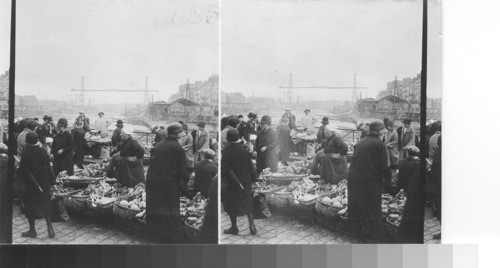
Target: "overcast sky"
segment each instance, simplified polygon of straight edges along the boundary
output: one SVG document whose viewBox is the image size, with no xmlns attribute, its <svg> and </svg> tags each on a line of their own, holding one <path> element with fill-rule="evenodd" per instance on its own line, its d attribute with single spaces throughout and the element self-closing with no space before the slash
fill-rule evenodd
<svg viewBox="0 0 500 268">
<path fill-rule="evenodd" d="M 357 86 L 367 86 L 368 90 L 363 90 L 363 97 L 367 96 L 375 97 L 377 92 L 386 88 L 386 84 L 395 78 L 415 77 L 421 70 L 422 16 L 422 1 L 392 1 L 387 0 L 371 1 L 335 0 L 305 1 L 287 1 L 223 0 L 221 13 L 222 43 L 222 75 L 221 86 L 223 91 L 241 91 L 248 95 L 254 95 L 280 97 L 285 90 L 277 87 L 288 85 L 289 74 L 293 73 L 293 86 L 353 86 L 353 73 L 357 73 Z M 441 3 L 437 1 L 429 1 L 429 82 L 428 95 L 436 97 L 441 95 Z M 352 90 L 309 90 L 301 89 L 294 92 L 307 99 L 352 99 Z"/>
<path fill-rule="evenodd" d="M 219 13 L 217 0 L 181 1 L 124 1 L 102 0 L 83 1 L 73 0 L 54 0 L 48 1 L 31 0 L 17 2 L 17 42 L 16 87 L 17 94 L 35 94 L 42 97 L 70 99 L 76 94 L 69 89 L 81 87 L 81 76 L 87 77 L 85 88 L 100 89 L 110 88 L 131 89 L 144 89 L 146 76 L 148 76 L 149 89 L 161 90 L 153 98 L 166 100 L 170 95 L 178 90 L 178 86 L 186 81 L 205 80 L 212 74 L 218 74 L 219 48 Z M 91 93 L 87 95 L 97 102 L 143 102 L 144 93 Z"/>
<path fill-rule="evenodd" d="M 420 71 L 421 51 L 422 1 L 364 0 L 318 0 L 314 1 L 296 0 L 261 1 L 221 0 L 221 11 L 216 0 L 160 1 L 127 1 L 98 0 L 92 1 L 62 0 L 41 1 L 25 0 L 17 3 L 17 78 L 16 89 L 19 94 L 35 94 L 41 97 L 64 99 L 75 98 L 71 88 L 80 88 L 81 76 L 86 76 L 86 88 L 100 88 L 143 89 L 146 74 L 149 78 L 149 88 L 162 91 L 155 94 L 155 100 L 168 98 L 186 79 L 203 80 L 219 71 L 219 17 L 221 21 L 221 81 L 223 91 L 242 91 L 248 94 L 281 96 L 284 90 L 277 87 L 288 85 L 289 73 L 293 73 L 293 84 L 297 86 L 353 86 L 353 73 L 357 73 L 357 86 L 368 86 L 362 96 L 374 96 L 395 78 L 414 77 Z M 441 97 L 441 0 L 430 0 L 429 8 L 428 96 Z M 9 18 L 10 0 L 0 0 L 0 72 L 9 68 Z M 351 99 L 352 90 L 295 90 L 296 94 L 308 99 Z M 90 93 L 89 97 L 99 102 L 143 101 L 143 93 Z"/>
</svg>

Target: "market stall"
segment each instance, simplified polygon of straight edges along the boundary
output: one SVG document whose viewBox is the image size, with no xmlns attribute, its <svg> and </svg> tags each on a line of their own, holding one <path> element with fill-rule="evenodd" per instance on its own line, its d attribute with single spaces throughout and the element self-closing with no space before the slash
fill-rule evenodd
<svg viewBox="0 0 500 268">
<path fill-rule="evenodd" d="M 114 223 L 116 227 L 124 231 L 148 238 L 152 237 L 147 227 L 146 210 L 146 198 L 145 183 L 140 183 L 133 187 L 128 188 L 117 183 L 115 179 L 107 178 L 105 172 L 106 164 L 101 163 L 87 165 L 82 169 L 75 168 L 75 174 L 69 177 L 65 172 L 61 172 L 56 179 L 56 184 L 52 193 L 54 197 L 62 198 L 64 207 L 70 215 L 78 218 L 83 216 L 92 218 L 100 221 L 104 219 L 109 220 Z M 203 198 L 199 192 L 194 198 L 180 197 L 180 206 L 183 229 L 190 242 L 201 242 L 201 227 L 203 224 L 205 213 L 205 209 L 208 199 Z"/>
</svg>

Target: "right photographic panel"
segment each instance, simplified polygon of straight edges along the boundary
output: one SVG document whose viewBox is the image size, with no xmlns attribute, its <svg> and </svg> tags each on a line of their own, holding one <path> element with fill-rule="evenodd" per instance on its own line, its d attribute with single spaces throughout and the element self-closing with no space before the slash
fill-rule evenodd
<svg viewBox="0 0 500 268">
<path fill-rule="evenodd" d="M 274 1 L 222 0 L 221 5 L 221 130 L 220 134 L 221 168 L 220 244 L 334 244 L 357 243 L 440 243 L 441 186 L 441 0 L 429 1 L 425 12 L 423 0 L 411 1 L 354 1 L 340 0 L 294 1 L 278 0 Z M 427 62 L 423 61 L 423 43 L 427 43 Z M 422 37 L 427 30 L 427 41 Z"/>
</svg>

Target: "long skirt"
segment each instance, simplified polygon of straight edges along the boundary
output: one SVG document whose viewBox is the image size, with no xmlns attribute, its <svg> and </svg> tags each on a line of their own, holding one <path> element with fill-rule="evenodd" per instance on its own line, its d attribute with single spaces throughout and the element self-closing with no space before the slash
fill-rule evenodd
<svg viewBox="0 0 500 268">
<path fill-rule="evenodd" d="M 27 218 L 42 219 L 50 215 L 50 193 L 47 191 L 42 193 L 33 191 L 29 191 L 26 196 L 22 199 L 24 207 L 24 213 Z"/>
</svg>

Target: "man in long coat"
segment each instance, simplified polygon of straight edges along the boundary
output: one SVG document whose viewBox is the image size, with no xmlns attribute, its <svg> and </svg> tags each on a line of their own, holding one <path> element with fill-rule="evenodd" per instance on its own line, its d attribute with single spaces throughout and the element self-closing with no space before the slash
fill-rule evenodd
<svg viewBox="0 0 500 268">
<path fill-rule="evenodd" d="M 383 183 L 383 178 L 390 178 L 391 173 L 387 163 L 387 157 L 386 148 L 382 140 L 386 130 L 383 122 L 378 119 L 370 123 L 370 134 L 360 141 L 355 145 L 353 159 L 348 174 L 348 212 L 349 224 L 352 228 L 353 233 L 360 236 L 362 242 L 369 243 L 384 243 L 386 238 L 384 225 L 381 208 L 381 199 Z"/>
<path fill-rule="evenodd" d="M 58 176 L 61 171 L 67 171 L 67 175 L 73 175 L 74 173 L 73 155 L 75 147 L 74 140 L 72 135 L 67 129 L 68 121 L 64 118 L 59 118 L 57 125 L 59 133 L 55 137 L 52 146 L 51 151 L 54 156 L 53 167 L 54 176 Z"/>
<path fill-rule="evenodd" d="M 256 141 L 257 165 L 257 172 L 260 173 L 266 168 L 270 168 L 272 173 L 277 172 L 277 167 L 278 159 L 277 155 L 276 150 L 278 144 L 276 132 L 270 128 L 271 120 L 270 116 L 264 115 L 261 121 L 262 131 L 258 133 Z"/>
<path fill-rule="evenodd" d="M 203 149 L 209 148 L 210 144 L 210 136 L 208 132 L 205 128 L 206 124 L 203 122 L 201 122 L 197 124 L 197 125 L 199 129 L 196 132 L 194 136 L 194 144 L 195 158 L 195 162 L 201 161 L 201 152 L 199 152 Z"/>
<path fill-rule="evenodd" d="M 172 123 L 167 128 L 168 138 L 164 141 L 159 143 L 153 148 L 151 158 L 151 163 L 147 173 L 146 186 L 146 192 L 147 204 L 146 213 L 147 223 L 161 242 L 174 243 L 179 243 L 184 241 L 181 223 L 180 210 L 180 200 L 181 184 L 189 179 L 185 154 L 184 150 L 178 141 L 185 135 L 180 123 Z"/>
<path fill-rule="evenodd" d="M 71 130 L 71 133 L 73 137 L 75 146 L 74 163 L 81 169 L 83 169 L 83 164 L 85 153 L 88 148 L 87 142 L 85 138 L 85 133 L 83 129 L 83 121 L 78 121 L 76 125 L 76 127 Z"/>
</svg>

